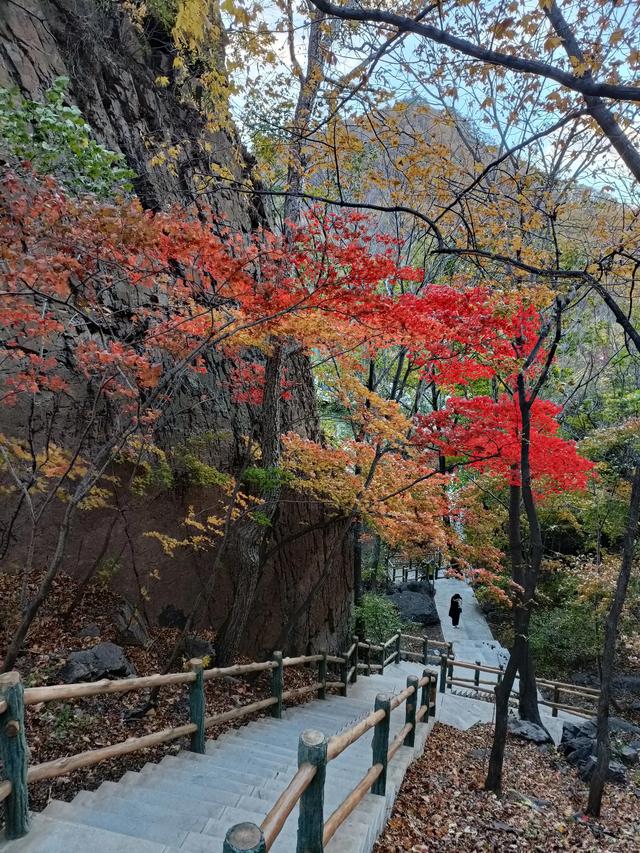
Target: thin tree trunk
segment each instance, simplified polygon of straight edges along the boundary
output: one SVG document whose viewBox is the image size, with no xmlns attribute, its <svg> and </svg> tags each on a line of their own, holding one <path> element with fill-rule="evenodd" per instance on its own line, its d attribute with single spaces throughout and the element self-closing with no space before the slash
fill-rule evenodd
<svg viewBox="0 0 640 853">
<path fill-rule="evenodd" d="M 34 598 L 29 603 L 26 609 L 21 622 L 9 646 L 1 667 L 0 672 L 6 672 L 12 669 L 19 655 L 32 623 L 48 595 L 54 580 L 58 573 L 63 557 L 72 515 L 76 508 L 76 503 L 72 501 L 68 504 L 62 521 L 59 528 L 55 551 L 51 558 L 47 571 Z"/>
<path fill-rule="evenodd" d="M 502 772 L 508 727 L 509 700 L 518 668 L 523 646 L 522 638 L 517 633 L 502 681 L 495 687 L 495 710 L 496 714 L 493 740 L 490 756 L 487 776 L 485 780 L 485 790 L 491 791 L 500 796 L 502 784 Z"/>
<path fill-rule="evenodd" d="M 363 528 L 361 520 L 357 518 L 352 527 L 354 571 L 353 573 L 354 581 L 354 607 L 356 608 L 355 633 L 359 636 L 363 638 L 365 633 L 364 621 L 361 614 L 357 610 L 362 603 L 363 593 L 362 562 L 362 544 L 361 539 Z"/>
<path fill-rule="evenodd" d="M 520 630 L 524 645 L 524 649 L 519 662 L 520 679 L 519 690 L 519 711 L 521 718 L 542 726 L 539 710 L 534 666 L 529 645 L 529 630 L 532 604 L 543 558 L 543 539 L 535 500 L 532 488 L 532 476 L 530 462 L 531 420 L 531 407 L 533 400 L 527 400 L 523 374 L 518 376 L 518 397 L 522 423 L 521 456 L 521 482 L 522 498 L 529 525 L 530 547 L 530 561 L 524 573 L 524 598 L 525 614 Z"/>
<path fill-rule="evenodd" d="M 586 813 L 597 818 L 600 814 L 603 794 L 610 758 L 609 717 L 609 708 L 611 700 L 618 623 L 624 604 L 631 574 L 640 517 L 640 464 L 635 467 L 627 528 L 625 537 L 620 571 L 613 600 L 608 613 L 605 625 L 605 638 L 601 664 L 601 679 L 597 718 L 597 763 L 591 779 Z"/>
</svg>

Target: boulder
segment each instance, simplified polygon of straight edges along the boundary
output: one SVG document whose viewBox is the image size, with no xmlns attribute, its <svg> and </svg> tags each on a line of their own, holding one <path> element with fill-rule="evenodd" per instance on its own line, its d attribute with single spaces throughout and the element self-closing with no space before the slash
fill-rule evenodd
<svg viewBox="0 0 640 853">
<path fill-rule="evenodd" d="M 80 630 L 78 631 L 77 636 L 80 638 L 92 638 L 100 636 L 101 632 L 99 626 L 95 623 L 90 623 Z"/>
<path fill-rule="evenodd" d="M 560 745 L 566 742 L 574 739 L 580 735 L 580 727 L 577 725 L 566 721 L 563 723 L 563 727 Z"/>
<path fill-rule="evenodd" d="M 137 609 L 129 601 L 124 601 L 119 607 L 114 616 L 114 622 L 116 629 L 116 635 L 118 642 L 125 646 L 137 646 L 145 649 L 150 644 L 150 638 L 145 620 Z"/>
<path fill-rule="evenodd" d="M 389 601 L 397 607 L 403 619 L 427 626 L 440 624 L 440 621 L 434 599 L 428 582 L 417 581 L 399 585 L 394 591 L 387 596 Z"/>
<path fill-rule="evenodd" d="M 66 683 L 74 683 L 88 681 L 96 681 L 102 678 L 123 678 L 135 675 L 135 669 L 125 656 L 122 648 L 112 643 L 107 642 L 98 644 L 92 648 L 71 653 L 59 674 L 61 679 Z"/>
<path fill-rule="evenodd" d="M 620 756 L 624 764 L 628 766 L 634 766 L 640 759 L 640 751 L 635 747 L 630 745 L 628 746 L 624 746 L 620 751 Z"/>
<path fill-rule="evenodd" d="M 553 742 L 551 736 L 543 727 L 531 722 L 510 717 L 508 723 L 508 730 L 511 735 L 517 737 L 539 744 Z"/>
<path fill-rule="evenodd" d="M 177 628 L 182 630 L 186 624 L 187 618 L 184 612 L 180 609 L 171 604 L 167 604 L 160 612 L 158 618 L 158 623 L 160 627 L 167 628 Z"/>
<path fill-rule="evenodd" d="M 215 652 L 214 646 L 210 642 L 201 639 L 195 636 L 189 636 L 185 638 L 183 645 L 183 651 L 186 657 L 191 658 L 197 658 L 201 659 L 207 657 L 213 659 Z"/>
<path fill-rule="evenodd" d="M 578 766 L 585 762 L 588 758 L 596 753 L 596 741 L 585 737 L 579 737 L 565 744 L 566 749 L 565 753 L 567 757 L 567 761 L 574 766 Z"/>
<path fill-rule="evenodd" d="M 610 761 L 607 774 L 606 781 L 622 784 L 626 782 L 625 766 L 615 761 Z M 591 755 L 579 766 L 579 775 L 583 782 L 589 782 L 592 776 L 596 766 L 597 760 L 595 756 Z"/>
</svg>

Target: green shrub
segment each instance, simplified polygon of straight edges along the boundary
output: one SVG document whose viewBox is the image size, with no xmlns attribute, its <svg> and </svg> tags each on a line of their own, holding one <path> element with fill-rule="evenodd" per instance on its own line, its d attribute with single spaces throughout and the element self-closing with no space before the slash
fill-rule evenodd
<svg viewBox="0 0 640 853">
<path fill-rule="evenodd" d="M 364 594 L 361 605 L 356 608 L 356 616 L 364 625 L 366 638 L 377 644 L 382 643 L 399 630 L 401 625 L 401 618 L 397 607 L 390 602 L 386 596 L 369 592 Z"/>
<path fill-rule="evenodd" d="M 111 151 L 95 141 L 90 127 L 76 106 L 69 106 L 64 103 L 69 80 L 60 76 L 45 94 L 45 102 L 41 103 L 23 98 L 17 89 L 0 88 L 0 151 L 21 161 L 29 161 L 38 174 L 55 176 L 66 188 L 74 192 L 90 192 L 102 197 L 107 197 L 119 191 L 130 191 L 135 173 L 127 168 L 123 155 Z"/>
<path fill-rule="evenodd" d="M 541 610 L 533 613 L 530 630 L 530 643 L 532 652 L 540 674 L 551 673 L 556 677 L 561 673 L 587 667 L 593 667 L 601 650 L 602 636 L 602 628 L 598 617 L 591 608 L 578 605 L 571 605 L 566 607 Z"/>
</svg>

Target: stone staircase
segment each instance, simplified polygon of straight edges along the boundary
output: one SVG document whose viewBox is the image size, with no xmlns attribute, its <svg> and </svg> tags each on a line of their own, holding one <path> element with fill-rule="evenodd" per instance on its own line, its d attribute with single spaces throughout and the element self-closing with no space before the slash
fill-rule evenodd
<svg viewBox="0 0 640 853">
<path fill-rule="evenodd" d="M 53 800 L 42 813 L 34 814 L 31 832 L 20 840 L 0 844 L 1 853 L 168 853 L 179 851 L 220 853 L 227 830 L 234 824 L 249 821 L 260 824 L 297 769 L 298 736 L 305 729 L 318 729 L 329 737 L 348 728 L 371 713 L 377 693 L 397 694 L 405 688 L 407 675 L 422 676 L 423 666 L 405 662 L 385 667 L 384 674 L 361 677 L 349 689 L 348 697 L 333 696 L 288 709 L 283 720 L 263 718 L 208 742 L 205 755 L 184 751 L 164 758 L 159 764 L 148 764 L 139 772 L 127 772 L 118 783 L 103 782 L 95 792 L 82 791 L 69 803 Z M 386 796 L 368 794 L 340 828 L 325 850 L 329 853 L 369 853 L 385 824 L 407 768 L 415 756 L 421 754 L 431 723 L 418 723 L 414 748 L 400 747 L 389 766 Z M 343 801 L 372 765 L 372 729 L 328 765 L 325 788 L 325 819 Z M 276 853 L 296 853 L 297 807 L 271 849 Z M 404 704 L 391 714 L 390 743 L 405 723 Z M 452 705 L 456 697 L 448 697 L 451 714 L 456 712 Z"/>
</svg>

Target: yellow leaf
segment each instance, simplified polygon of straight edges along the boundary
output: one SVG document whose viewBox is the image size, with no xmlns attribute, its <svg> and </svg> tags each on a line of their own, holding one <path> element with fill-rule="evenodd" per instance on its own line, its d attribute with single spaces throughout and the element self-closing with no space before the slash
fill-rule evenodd
<svg viewBox="0 0 640 853">
<path fill-rule="evenodd" d="M 625 33 L 624 30 L 619 28 L 614 31 L 611 35 L 609 39 L 609 43 L 614 46 L 618 44 L 623 38 Z"/>
</svg>

